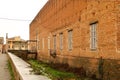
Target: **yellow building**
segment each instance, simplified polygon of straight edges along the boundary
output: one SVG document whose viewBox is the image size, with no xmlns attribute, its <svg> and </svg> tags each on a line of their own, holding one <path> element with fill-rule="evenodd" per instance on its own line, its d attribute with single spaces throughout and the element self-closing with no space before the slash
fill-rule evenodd
<svg viewBox="0 0 120 80">
<path fill-rule="evenodd" d="M 19 37 L 21 36 L 15 36 L 17 37 L 8 38 L 7 40 L 8 46 L 8 50 L 27 50 L 27 42 L 24 40 Z"/>
</svg>

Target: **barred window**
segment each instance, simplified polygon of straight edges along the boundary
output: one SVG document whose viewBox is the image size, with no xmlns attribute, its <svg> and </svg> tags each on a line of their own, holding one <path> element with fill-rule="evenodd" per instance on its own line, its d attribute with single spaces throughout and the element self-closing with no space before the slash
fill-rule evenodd
<svg viewBox="0 0 120 80">
<path fill-rule="evenodd" d="M 48 37 L 48 49 L 50 49 L 50 37 Z"/>
<path fill-rule="evenodd" d="M 38 43 L 37 42 L 38 50 L 40 50 L 40 40 L 37 41 Z"/>
<path fill-rule="evenodd" d="M 44 49 L 44 38 L 42 38 L 42 49 Z"/>
<path fill-rule="evenodd" d="M 58 34 L 60 35 L 60 50 L 64 49 L 63 48 L 63 33 Z"/>
<path fill-rule="evenodd" d="M 56 49 L 56 35 L 54 35 L 53 38 L 53 45 L 55 51 Z"/>
<path fill-rule="evenodd" d="M 72 50 L 72 34 L 73 30 L 69 30 L 68 33 L 68 49 L 71 50 Z"/>
<path fill-rule="evenodd" d="M 97 25 L 97 22 L 95 23 L 90 24 L 90 46 L 91 50 L 96 50 L 97 48 L 97 35 L 96 37 L 97 33 L 96 29 Z"/>
</svg>

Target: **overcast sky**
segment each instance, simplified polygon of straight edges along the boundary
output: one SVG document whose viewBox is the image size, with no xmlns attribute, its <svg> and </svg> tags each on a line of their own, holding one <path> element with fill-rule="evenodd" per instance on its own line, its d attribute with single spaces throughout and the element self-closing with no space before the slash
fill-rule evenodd
<svg viewBox="0 0 120 80">
<path fill-rule="evenodd" d="M 0 0 L 0 37 L 5 37 L 6 33 L 8 33 L 8 37 L 21 36 L 21 38 L 25 39 L 26 40 L 30 39 L 29 38 L 29 25 L 30 23 L 34 18 L 40 10 L 45 4 L 48 0 Z"/>
</svg>

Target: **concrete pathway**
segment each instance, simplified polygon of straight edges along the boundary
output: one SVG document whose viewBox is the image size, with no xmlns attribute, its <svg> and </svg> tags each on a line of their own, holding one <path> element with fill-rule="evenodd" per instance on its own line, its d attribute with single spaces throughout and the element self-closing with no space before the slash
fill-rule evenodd
<svg viewBox="0 0 120 80">
<path fill-rule="evenodd" d="M 36 75 L 31 73 L 32 69 L 33 70 L 30 66 L 31 65 L 25 62 L 25 61 L 18 57 L 13 54 L 9 53 L 8 54 L 12 62 L 15 67 L 17 73 L 16 74 L 17 77 L 16 78 L 20 80 L 52 80 L 47 77 L 42 75 Z M 0 80 L 1 80 L 1 79 L 0 78 Z"/>
<path fill-rule="evenodd" d="M 7 64 L 8 58 L 7 59 L 7 54 L 1 54 L 0 52 L 0 80 L 10 80 L 11 78 L 8 68 Z"/>
</svg>

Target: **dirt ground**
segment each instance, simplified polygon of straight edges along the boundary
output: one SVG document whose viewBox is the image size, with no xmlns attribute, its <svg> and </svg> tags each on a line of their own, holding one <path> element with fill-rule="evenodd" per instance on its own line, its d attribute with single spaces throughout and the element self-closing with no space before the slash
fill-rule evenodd
<svg viewBox="0 0 120 80">
<path fill-rule="evenodd" d="M 7 65 L 7 59 L 8 61 L 7 54 L 1 54 L 0 52 L 0 80 L 10 80 L 11 78 Z"/>
</svg>

